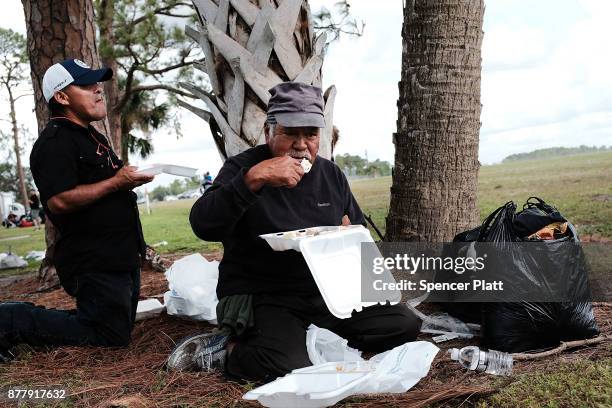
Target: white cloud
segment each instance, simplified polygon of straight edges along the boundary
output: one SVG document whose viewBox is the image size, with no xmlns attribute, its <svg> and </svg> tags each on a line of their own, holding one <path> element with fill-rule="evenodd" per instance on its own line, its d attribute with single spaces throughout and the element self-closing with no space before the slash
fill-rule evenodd
<svg viewBox="0 0 612 408">
<path fill-rule="evenodd" d="M 603 0 L 565 0 L 562 8 L 556 0 L 490 0 L 486 5 L 483 50 L 482 97 L 483 102 L 480 160 L 485 163 L 495 162 L 510 154 L 546 147 L 586 144 L 612 145 L 612 117 L 607 113 L 612 111 L 612 77 L 609 73 L 612 62 L 612 25 L 608 22 L 612 11 L 612 2 Z M 331 46 L 324 65 L 324 86 L 335 84 L 338 90 L 333 120 L 343 134 L 336 153 L 364 154 L 367 149 L 369 157 L 392 161 L 394 150 L 390 135 L 396 131 L 398 87 L 401 65 L 402 2 L 398 0 L 379 2 L 353 0 L 351 10 L 354 16 L 366 22 L 364 36 L 357 39 L 345 37 Z M 170 128 L 154 134 L 155 154 L 145 163 L 160 162 L 176 163 L 216 172 L 221 164 L 206 123 L 189 112 L 181 112 L 184 137 L 177 141 Z M 0 16 L 0 25 L 25 33 L 22 5 L 18 0 L 9 0 L 10 5 Z M 21 100 L 18 117 L 35 131 L 36 125 L 30 101 Z M 332 7 L 336 0 L 311 0 L 311 7 L 315 10 L 322 4 Z"/>
</svg>

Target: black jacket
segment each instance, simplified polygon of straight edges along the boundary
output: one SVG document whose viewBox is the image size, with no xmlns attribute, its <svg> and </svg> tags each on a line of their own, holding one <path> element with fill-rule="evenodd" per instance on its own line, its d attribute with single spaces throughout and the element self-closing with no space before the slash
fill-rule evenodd
<svg viewBox="0 0 612 408">
<path fill-rule="evenodd" d="M 366 224 L 363 215 L 350 190 L 347 180 L 339 168 L 329 160 L 317 156 L 310 172 L 305 175 L 294 189 L 265 186 L 256 194 L 250 191 L 244 181 L 244 175 L 249 168 L 264 160 L 273 158 L 267 145 L 259 145 L 227 160 L 215 180 L 213 185 L 194 205 L 190 214 L 190 223 L 195 234 L 203 240 L 223 242 L 224 255 L 219 267 L 218 298 L 235 294 L 264 293 L 284 293 L 307 294 L 316 293 L 318 289 L 301 254 L 293 250 L 274 252 L 259 235 L 268 233 L 285 231 L 317 226 L 340 225 L 343 216 L 347 214 L 353 224 Z"/>
</svg>

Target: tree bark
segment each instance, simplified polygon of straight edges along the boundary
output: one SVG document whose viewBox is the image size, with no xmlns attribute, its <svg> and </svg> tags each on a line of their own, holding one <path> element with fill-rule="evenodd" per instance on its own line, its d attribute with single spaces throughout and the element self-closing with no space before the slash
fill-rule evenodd
<svg viewBox="0 0 612 408">
<path fill-rule="evenodd" d="M 112 79 L 104 83 L 104 86 L 108 109 L 108 115 L 109 131 L 108 135 L 117 156 L 122 157 L 121 112 L 116 109 L 119 99 L 120 92 L 118 86 L 118 65 L 113 53 L 112 49 L 115 39 L 113 30 L 114 4 L 114 0 L 101 0 L 98 9 L 98 18 L 100 34 L 100 60 L 103 65 L 112 69 L 114 74 Z"/>
<path fill-rule="evenodd" d="M 478 168 L 478 143 L 481 111 L 480 96 L 482 27 L 484 8 L 484 0 L 414 0 L 406 2 L 404 9 L 402 71 L 399 89 L 397 132 L 393 137 L 396 151 L 389 213 L 386 222 L 386 241 L 418 241 L 441 242 L 451 240 L 456 233 L 476 224 L 478 217 L 476 198 Z"/>
<path fill-rule="evenodd" d="M 12 127 L 14 145 L 14 149 L 16 160 L 16 168 L 18 177 L 19 189 L 22 201 L 23 204 L 26 210 L 30 209 L 28 195 L 26 187 L 25 178 L 22 162 L 20 145 L 19 140 L 19 131 L 16 118 L 15 101 L 11 88 L 7 86 L 7 91 L 9 96 L 10 110 L 10 116 Z"/>
<path fill-rule="evenodd" d="M 25 15 L 27 30 L 27 45 L 30 63 L 32 81 L 36 105 L 35 107 L 39 133 L 43 130 L 48 120 L 47 104 L 42 93 L 42 78 L 47 68 L 53 64 L 69 58 L 77 58 L 97 68 L 100 64 L 97 49 L 93 6 L 91 0 L 46 0 L 42 1 L 30 0 L 22 0 Z"/>
<path fill-rule="evenodd" d="M 38 125 L 39 134 L 44 129 L 49 117 L 47 105 L 42 92 L 42 79 L 47 68 L 53 64 L 69 58 L 77 58 L 97 68 L 100 64 L 96 43 L 96 29 L 94 23 L 94 12 L 92 0 L 22 0 L 27 28 L 27 44 L 35 102 L 35 109 Z M 48 286 L 56 285 L 57 281 L 53 260 L 54 247 L 57 239 L 56 230 L 47 218 L 45 225 L 45 231 L 47 246 L 46 254 L 39 270 L 39 278 Z M 107 134 L 108 127 L 104 121 L 96 124 Z"/>
<path fill-rule="evenodd" d="M 186 26 L 186 34 L 200 45 L 205 56 L 204 63 L 195 65 L 207 74 L 212 88 L 212 93 L 206 92 L 200 84 L 179 83 L 180 86 L 205 103 L 210 112 L 206 112 L 181 100 L 179 104 L 207 121 L 222 160 L 265 141 L 263 129 L 266 118 L 265 108 L 270 96 L 268 89 L 286 80 L 295 81 L 322 87 L 322 68 L 326 38 L 325 33 L 315 34 L 308 0 L 263 1 L 251 0 L 236 0 L 220 2 L 193 0 L 201 24 L 195 27 Z M 326 127 L 322 129 L 318 155 L 330 159 L 332 154 L 333 112 L 336 89 L 332 84 L 324 93 Z"/>
</svg>

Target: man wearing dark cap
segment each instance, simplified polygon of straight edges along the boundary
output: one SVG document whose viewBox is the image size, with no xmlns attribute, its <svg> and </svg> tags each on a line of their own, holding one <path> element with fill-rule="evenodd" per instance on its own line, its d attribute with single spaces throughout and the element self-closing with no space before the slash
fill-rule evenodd
<svg viewBox="0 0 612 408">
<path fill-rule="evenodd" d="M 55 64 L 48 69 L 43 78 L 42 89 L 51 113 L 49 122 L 35 143 L 30 158 L 30 165 L 45 212 L 57 229 L 59 237 L 57 241 L 53 260 L 61 283 L 66 292 L 76 298 L 77 311 L 50 310 L 23 302 L 0 303 L 0 360 L 12 357 L 8 349 L 19 343 L 34 345 L 79 345 L 124 346 L 129 343 L 137 305 L 140 285 L 140 257 L 144 250 L 144 242 L 133 188 L 151 181 L 153 177 L 137 173 L 135 167 L 125 166 L 115 154 L 107 139 L 92 126 L 90 122 L 103 120 L 107 113 L 101 83 L 114 75 L 109 68 L 94 70 L 81 61 L 72 59 Z"/>
<path fill-rule="evenodd" d="M 306 332 L 310 323 L 328 329 L 349 340 L 349 346 L 365 351 L 383 351 L 415 339 L 419 326 L 417 318 L 401 305 L 368 307 L 346 319 L 335 318 L 329 311 L 301 254 L 292 250 L 275 253 L 259 235 L 318 226 L 354 223 L 365 224 L 364 217 L 341 170 L 330 161 L 317 156 L 319 144 L 319 129 L 325 126 L 321 88 L 294 82 L 286 82 L 271 88 L 265 128 L 266 143 L 227 159 L 213 185 L 193 206 L 190 216 L 191 227 L 197 236 L 208 241 L 222 241 L 225 252 L 219 268 L 217 319 L 221 330 L 186 338 L 178 345 L 168 359 L 168 367 L 177 370 L 223 367 L 229 376 L 254 381 L 269 381 L 294 369 L 311 365 L 306 346 Z"/>
</svg>

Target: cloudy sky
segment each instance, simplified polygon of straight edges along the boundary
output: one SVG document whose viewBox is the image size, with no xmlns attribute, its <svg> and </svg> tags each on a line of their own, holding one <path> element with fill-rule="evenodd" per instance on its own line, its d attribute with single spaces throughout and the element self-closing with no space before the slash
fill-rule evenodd
<svg viewBox="0 0 612 408">
<path fill-rule="evenodd" d="M 487 164 L 498 162 L 507 155 L 551 146 L 612 145 L 612 25 L 609 20 L 612 15 L 612 0 L 491 0 L 486 2 L 484 25 L 482 88 L 482 123 L 479 154 L 481 162 Z M 396 130 L 398 86 L 401 64 L 402 0 L 373 1 L 353 0 L 351 9 L 355 18 L 366 21 L 364 36 L 357 39 L 345 37 L 330 47 L 324 63 L 324 87 L 335 84 L 338 90 L 333 120 L 343 134 L 336 153 L 367 154 L 369 158 L 393 161 L 394 150 L 390 135 Z M 156 153 L 144 163 L 135 158 L 131 161 L 140 165 L 159 162 L 185 165 L 216 173 L 221 164 L 206 124 L 188 112 L 181 112 L 184 136 L 179 141 L 170 129 L 161 130 L 153 136 Z M 0 27 L 11 28 L 25 34 L 23 12 L 20 0 L 3 0 L 4 9 L 0 17 Z M 18 119 L 36 132 L 31 100 L 20 100 Z M 310 0 L 313 11 L 324 5 L 332 7 L 336 0 Z M 0 117 L 8 118 L 8 105 L 3 100 Z M 159 178 L 155 184 L 167 182 L 171 178 Z M 7 131 L 6 122 L 0 121 L 0 126 Z"/>
</svg>

